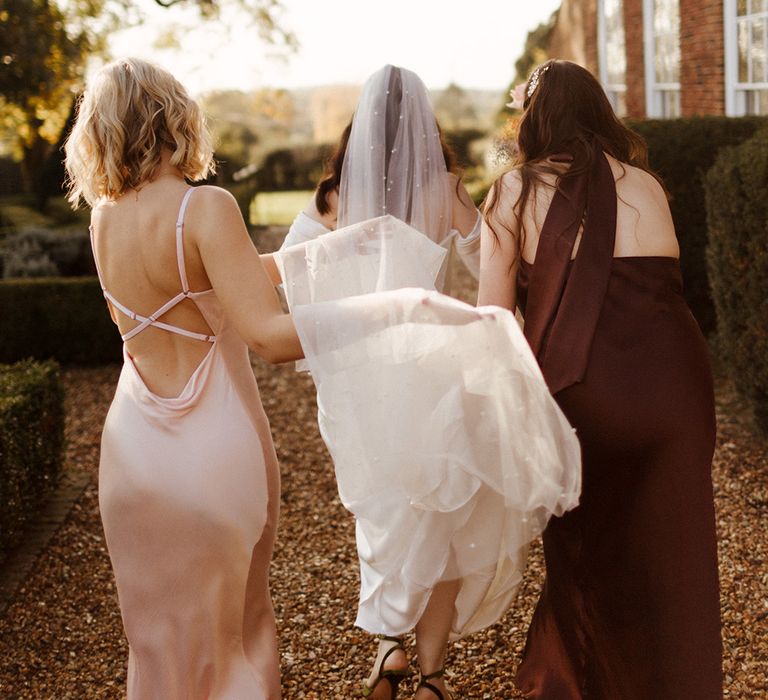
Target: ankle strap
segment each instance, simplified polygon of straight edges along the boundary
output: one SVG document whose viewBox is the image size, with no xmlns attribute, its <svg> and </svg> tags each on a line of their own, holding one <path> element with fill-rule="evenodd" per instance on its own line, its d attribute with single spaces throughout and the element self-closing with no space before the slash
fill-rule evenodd
<svg viewBox="0 0 768 700">
<path fill-rule="evenodd" d="M 390 636 L 382 634 L 375 634 L 375 638 L 380 640 L 387 641 L 395 642 L 401 646 L 404 640 L 400 637 Z"/>
<path fill-rule="evenodd" d="M 421 681 L 424 681 L 436 678 L 442 677 L 445 672 L 445 667 L 429 674 L 421 674 Z"/>
<path fill-rule="evenodd" d="M 427 675 L 422 674 L 419 681 L 418 688 L 425 688 L 429 690 L 440 700 L 444 700 L 444 695 L 438 688 L 429 682 L 430 679 L 435 679 L 444 675 L 444 668 L 440 669 Z"/>
</svg>

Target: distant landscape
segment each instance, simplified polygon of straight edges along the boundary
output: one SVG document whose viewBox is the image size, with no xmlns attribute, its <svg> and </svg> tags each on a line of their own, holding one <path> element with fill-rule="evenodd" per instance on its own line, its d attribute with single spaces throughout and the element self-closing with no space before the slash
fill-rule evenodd
<svg viewBox="0 0 768 700">
<path fill-rule="evenodd" d="M 334 144 L 353 114 L 361 87 L 349 85 L 329 85 L 293 90 L 266 88 L 250 92 L 234 91 L 215 91 L 202 96 L 202 101 L 217 141 L 217 156 L 227 162 L 228 175 L 249 165 L 259 165 L 274 150 Z M 466 89 L 453 84 L 444 89 L 431 91 L 432 100 L 439 123 L 445 131 L 477 131 L 485 134 L 494 128 L 497 115 L 503 103 L 503 96 L 497 91 Z"/>
</svg>

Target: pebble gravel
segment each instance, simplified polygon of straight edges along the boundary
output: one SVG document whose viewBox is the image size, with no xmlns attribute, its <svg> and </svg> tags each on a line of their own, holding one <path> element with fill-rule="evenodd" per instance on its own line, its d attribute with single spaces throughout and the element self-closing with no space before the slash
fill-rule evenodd
<svg viewBox="0 0 768 700">
<path fill-rule="evenodd" d="M 98 513 L 96 481 L 100 432 L 120 368 L 111 367 L 64 370 L 68 413 L 66 470 L 89 471 L 93 478 L 47 546 L 0 621 L 0 699 L 5 700 L 110 700 L 124 698 L 127 652 L 113 580 Z M 283 697 L 346 700 L 357 696 L 358 683 L 367 674 L 374 643 L 368 635 L 353 627 L 358 583 L 353 520 L 338 501 L 332 465 L 316 427 L 312 380 L 287 366 L 275 368 L 256 361 L 254 367 L 271 425 L 282 470 L 282 513 L 271 577 L 280 641 Z M 742 700 L 768 698 L 768 443 L 751 434 L 745 413 L 728 382 L 718 380 L 719 434 L 714 469 L 721 570 L 726 698 Z M 540 546 L 535 545 L 516 604 L 497 625 L 451 646 L 448 662 L 449 679 L 459 698 L 471 700 L 520 698 L 511 682 L 543 575 Z M 475 289 L 464 271 L 455 276 L 458 295 L 470 301 Z M 268 251 L 275 242 L 275 234 L 267 234 L 258 243 Z"/>
</svg>

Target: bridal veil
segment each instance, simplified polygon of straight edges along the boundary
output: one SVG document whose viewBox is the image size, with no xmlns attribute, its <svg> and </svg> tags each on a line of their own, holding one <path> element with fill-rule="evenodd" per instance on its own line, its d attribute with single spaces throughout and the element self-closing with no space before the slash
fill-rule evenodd
<svg viewBox="0 0 768 700">
<path fill-rule="evenodd" d="M 338 222 L 339 228 L 387 214 L 405 222 L 438 244 L 448 236 L 451 226 L 452 201 L 439 132 L 426 87 L 416 74 L 406 69 L 388 65 L 372 75 L 365 84 L 355 112 L 341 175 Z"/>
</svg>

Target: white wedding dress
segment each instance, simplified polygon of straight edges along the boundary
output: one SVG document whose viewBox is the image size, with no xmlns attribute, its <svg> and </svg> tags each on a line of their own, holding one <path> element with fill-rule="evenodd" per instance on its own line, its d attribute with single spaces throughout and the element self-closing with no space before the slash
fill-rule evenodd
<svg viewBox="0 0 768 700">
<path fill-rule="evenodd" d="M 579 444 L 574 433 L 550 395 L 534 357 L 512 313 L 496 306 L 477 309 L 433 291 L 447 251 L 424 235 L 390 215 L 348 226 L 275 254 L 287 297 L 317 390 L 319 426 L 335 465 L 341 502 L 355 515 L 361 582 L 357 625 L 371 632 L 399 636 L 415 627 L 437 582 L 460 579 L 451 635 L 456 638 L 495 623 L 511 604 L 524 570 L 528 543 L 542 532 L 550 515 L 560 515 L 578 504 L 581 480 Z"/>
<path fill-rule="evenodd" d="M 446 272 L 450 267 L 450 260 L 455 253 L 466 267 L 475 279 L 479 279 L 480 255 L 480 238 L 482 218 L 478 210 L 475 224 L 470 232 L 464 236 L 456 229 L 451 229 L 445 237 L 437 243 L 448 252 L 444 265 L 445 270 L 440 272 L 436 281 L 436 286 L 440 292 L 446 293 L 451 286 Z M 284 250 L 292 246 L 311 241 L 332 231 L 321 222 L 314 219 L 302 211 L 295 217 L 279 250 Z"/>
</svg>

